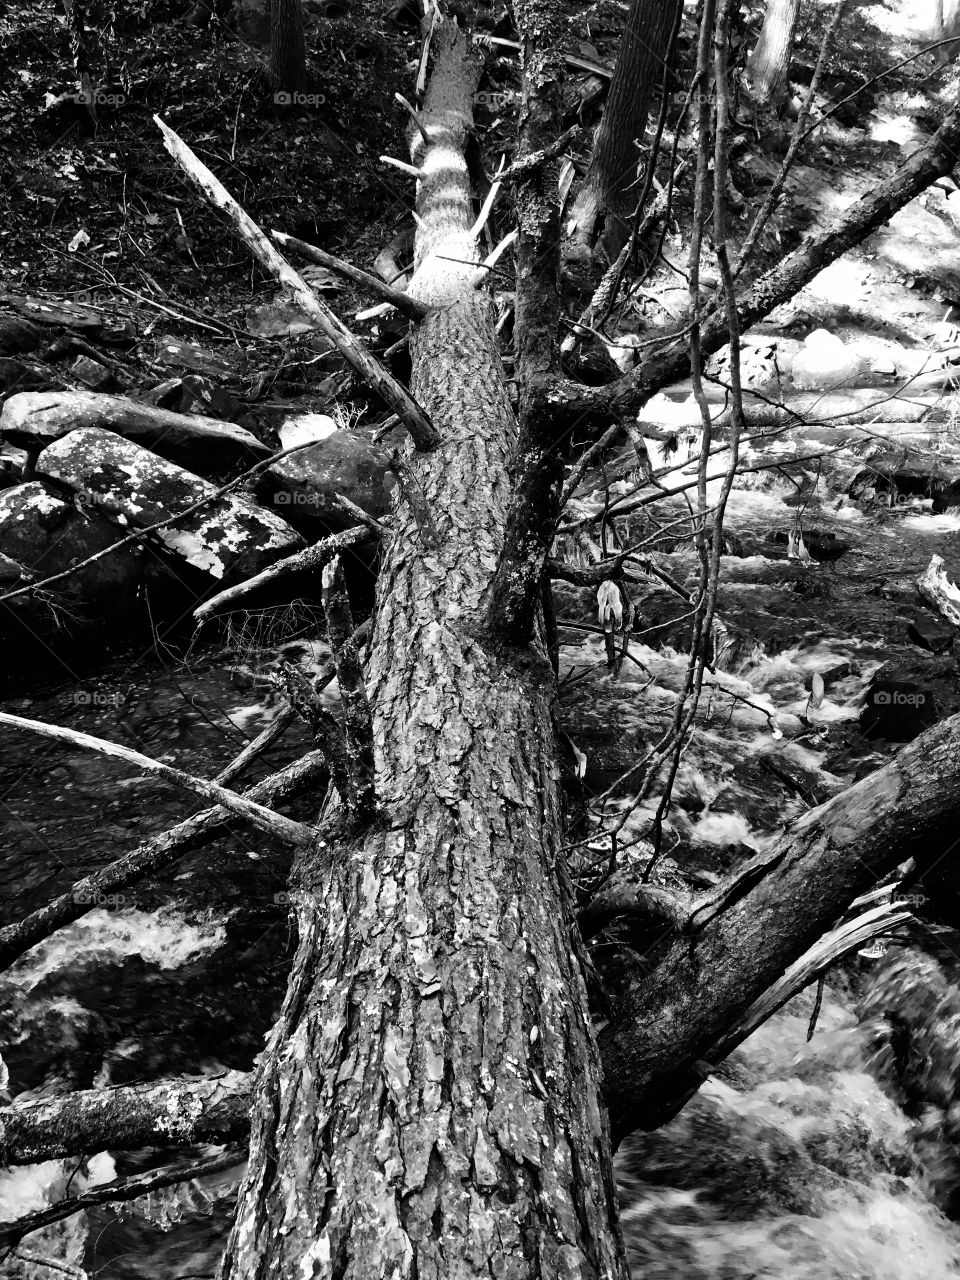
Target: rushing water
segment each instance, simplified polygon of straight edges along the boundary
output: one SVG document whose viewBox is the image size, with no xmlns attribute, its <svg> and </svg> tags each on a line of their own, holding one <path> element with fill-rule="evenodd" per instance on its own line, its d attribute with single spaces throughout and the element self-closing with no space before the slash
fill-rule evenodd
<svg viewBox="0 0 960 1280">
<path fill-rule="evenodd" d="M 960 942 L 952 931 L 917 929 L 883 957 L 858 956 L 831 975 L 810 1041 L 813 993 L 802 993 L 737 1050 L 670 1126 L 630 1138 L 616 1159 L 631 1265 L 646 1280 L 909 1280 L 960 1276 Z M 776 792 L 758 764 L 773 750 L 826 795 L 884 756 L 855 732 L 864 690 L 882 661 L 912 652 L 903 630 L 914 609 L 913 582 L 934 549 L 960 570 L 960 535 L 955 515 L 931 515 L 928 503 L 869 519 L 837 494 L 808 520 L 852 542 L 848 556 L 803 578 L 769 540 L 794 522 L 790 486 L 771 485 L 735 495 L 729 527 L 749 543 L 740 557 L 726 559 L 720 614 L 744 638 L 712 677 L 695 738 L 683 762 L 670 827 L 697 866 L 722 871 L 743 845 L 758 847 L 809 802 L 799 793 Z M 228 837 L 182 860 L 156 881 L 129 889 L 45 942 L 0 980 L 0 1041 L 13 1097 L 250 1066 L 276 1011 L 290 957 L 283 852 L 238 825 Z M 95 867 L 194 809 L 182 795 L 117 765 L 47 742 L 7 735 L 0 750 L 0 825 L 6 837 L 0 879 L 6 889 L 5 920 L 16 919 Z M 211 777 L 275 712 L 275 697 L 263 664 L 275 649 L 258 658 L 212 655 L 184 664 L 152 655 L 107 663 L 94 676 L 7 699 L 8 710 L 101 734 Z M 214 1275 L 231 1216 L 238 1168 L 121 1206 L 102 1206 L 30 1237 L 0 1264 L 3 1280 L 49 1279 L 45 1258 L 105 1280 L 201 1280 Z M 599 663 L 599 673 L 564 691 L 568 729 L 597 770 L 605 739 L 641 734 L 669 707 L 683 674 L 684 656 L 637 642 L 615 683 L 603 676 L 603 646 L 595 636 L 570 628 L 563 632 L 565 675 Z M 75 1190 L 210 1152 L 206 1149 L 111 1154 L 0 1172 L 0 1219 L 12 1219 Z M 293 730 L 260 766 L 277 768 L 303 750 L 304 738 Z M 811 676 L 830 674 L 823 702 L 810 706 Z M 641 830 L 651 811 L 649 802 L 635 810 L 626 833 Z M 686 553 L 680 547 L 668 557 L 681 576 Z"/>
</svg>

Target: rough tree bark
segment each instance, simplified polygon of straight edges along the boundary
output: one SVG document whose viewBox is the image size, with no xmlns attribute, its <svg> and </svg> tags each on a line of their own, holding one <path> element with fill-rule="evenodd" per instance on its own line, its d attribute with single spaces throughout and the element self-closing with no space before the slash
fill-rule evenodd
<svg viewBox="0 0 960 1280">
<path fill-rule="evenodd" d="M 594 141 L 592 158 L 572 210 L 573 228 L 568 238 L 567 253 L 572 256 L 588 254 L 599 222 L 606 217 L 605 248 L 612 262 L 629 235 L 628 221 L 638 200 L 637 170 L 650 101 L 663 81 L 682 10 L 681 0 L 633 0 L 624 27 L 608 97 Z"/>
<path fill-rule="evenodd" d="M 801 0 L 768 0 L 760 35 L 747 63 L 747 71 L 754 94 L 757 98 L 768 101 L 770 105 L 779 108 L 786 95 L 787 80 L 796 25 Z"/>
<path fill-rule="evenodd" d="M 287 93 L 293 93 L 304 88 L 306 77 L 306 48 L 302 0 L 270 0 L 270 70 L 275 89 Z"/>
<path fill-rule="evenodd" d="M 442 434 L 440 449 L 410 459 L 441 536 L 437 546 L 426 545 L 411 510 L 401 507 L 381 575 L 367 681 L 373 717 L 378 819 L 359 831 L 342 811 L 328 814 L 326 844 L 299 860 L 294 879 L 300 938 L 287 998 L 260 1065 L 252 1124 L 250 1165 L 222 1272 L 224 1279 L 315 1276 L 377 1280 L 389 1277 L 626 1277 L 596 1053 L 560 852 L 560 813 L 550 714 L 552 671 L 541 647 L 513 655 L 489 645 L 482 628 L 484 598 L 496 568 L 511 491 L 509 468 L 516 430 L 496 341 L 491 303 L 474 285 L 477 250 L 463 150 L 478 70 L 465 37 L 446 21 L 435 38 L 435 66 L 420 121 L 431 142 L 415 133 L 410 150 L 420 173 L 414 295 L 433 309 L 411 339 L 414 393 Z"/>
</svg>

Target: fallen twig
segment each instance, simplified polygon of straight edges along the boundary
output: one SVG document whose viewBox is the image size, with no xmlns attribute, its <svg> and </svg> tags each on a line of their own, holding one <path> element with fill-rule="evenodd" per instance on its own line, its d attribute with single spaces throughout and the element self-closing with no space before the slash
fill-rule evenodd
<svg viewBox="0 0 960 1280">
<path fill-rule="evenodd" d="M 294 821 L 219 785 L 164 764 L 130 748 L 72 729 L 0 712 L 0 724 L 29 731 L 43 737 L 67 743 L 76 747 L 135 765 L 203 798 L 211 800 L 248 821 L 258 828 L 297 848 L 308 849 L 315 843 L 315 832 L 304 824 Z"/>
</svg>

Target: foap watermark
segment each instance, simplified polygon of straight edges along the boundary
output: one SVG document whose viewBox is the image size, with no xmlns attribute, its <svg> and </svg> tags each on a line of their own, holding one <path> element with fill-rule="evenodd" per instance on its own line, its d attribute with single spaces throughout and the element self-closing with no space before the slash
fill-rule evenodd
<svg viewBox="0 0 960 1280">
<path fill-rule="evenodd" d="M 127 101 L 126 95 L 117 93 L 109 93 L 99 90 L 89 92 L 81 90 L 72 95 L 72 100 L 81 105 L 105 106 L 118 107 L 124 105 Z"/>
<path fill-rule="evenodd" d="M 89 509 L 102 508 L 106 513 L 117 515 L 119 510 L 115 497 L 85 489 L 79 489 L 74 491 L 74 500 L 77 507 Z"/>
<path fill-rule="evenodd" d="M 323 106 L 327 101 L 326 95 L 321 93 L 305 93 L 297 91 L 276 91 L 273 96 L 274 104 L 282 106 L 309 107 Z"/>
<path fill-rule="evenodd" d="M 123 894 L 108 894 L 92 890 L 76 889 L 72 896 L 73 902 L 80 905 L 95 906 L 109 908 L 122 906 L 126 900 Z"/>
<path fill-rule="evenodd" d="M 120 691 L 96 689 L 94 690 L 78 690 L 73 693 L 71 699 L 73 706 L 118 707 L 124 705 L 127 697 Z"/>
<path fill-rule="evenodd" d="M 317 501 L 315 495 L 302 491 L 281 490 L 273 493 L 273 502 L 278 505 L 310 505 L 317 506 Z"/>
<path fill-rule="evenodd" d="M 481 90 L 474 94 L 473 104 L 493 110 L 498 110 L 508 105 L 516 95 L 511 91 Z"/>
<path fill-rule="evenodd" d="M 871 699 L 875 706 L 920 706 L 926 703 L 926 695 L 918 692 L 910 693 L 898 690 L 874 690 Z"/>
<path fill-rule="evenodd" d="M 903 893 L 898 893 L 893 895 L 892 901 L 895 905 L 914 908 L 924 907 L 928 900 L 926 896 L 921 894 Z"/>
</svg>

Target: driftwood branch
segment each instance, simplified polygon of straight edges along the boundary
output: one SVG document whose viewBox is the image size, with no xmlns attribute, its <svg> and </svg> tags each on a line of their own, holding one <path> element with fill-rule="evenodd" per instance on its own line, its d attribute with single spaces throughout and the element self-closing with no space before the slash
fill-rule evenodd
<svg viewBox="0 0 960 1280">
<path fill-rule="evenodd" d="M 0 971 L 7 968 L 31 948 L 57 930 L 80 918 L 95 907 L 99 900 L 168 867 L 177 860 L 212 840 L 227 827 L 233 810 L 217 805 L 187 819 L 171 829 L 151 838 L 128 853 L 78 881 L 65 893 L 21 920 L 0 929 Z M 319 788 L 326 773 L 326 764 L 321 752 L 312 752 L 248 790 L 244 795 L 248 800 L 270 804 L 298 795 L 309 787 Z"/>
<path fill-rule="evenodd" d="M 43 737 L 67 743 L 72 746 L 132 764 L 202 798 L 213 801 L 265 832 L 296 848 L 312 848 L 317 835 L 310 827 L 285 817 L 214 782 L 199 778 L 155 760 L 127 747 L 71 729 L 0 712 L 0 724 L 29 731 Z"/>
<path fill-rule="evenodd" d="M 287 263 L 263 232 L 177 134 L 155 114 L 154 119 L 161 131 L 166 148 L 191 180 L 215 207 L 226 213 L 237 232 L 248 245 L 256 257 L 292 294 L 296 302 L 372 389 L 377 392 L 399 417 L 419 450 L 434 449 L 440 442 L 439 434 L 407 391 L 379 364 L 368 350 L 355 338 L 334 313 L 321 302 L 298 273 Z"/>
<path fill-rule="evenodd" d="M 316 247 L 283 232 L 273 231 L 270 236 L 280 245 L 350 280 L 358 286 L 389 304 L 414 321 L 422 320 L 429 312 L 428 307 L 365 271 Z"/>
<path fill-rule="evenodd" d="M 240 1150 L 198 1161 L 188 1166 L 169 1166 L 142 1174 L 89 1188 L 75 1196 L 57 1202 L 25 1216 L 14 1222 L 0 1223 L 0 1247 L 15 1247 L 24 1236 L 93 1206 L 135 1199 L 155 1190 L 179 1184 L 242 1164 L 246 1158 L 246 1151 Z"/>
<path fill-rule="evenodd" d="M 281 710 L 256 738 L 252 739 L 241 751 L 216 777 L 214 781 L 224 786 L 242 773 L 251 762 L 270 748 L 283 734 L 295 718 L 289 707 Z M 263 798 L 251 794 L 248 798 L 257 799 Z"/>
<path fill-rule="evenodd" d="M 372 541 L 374 536 L 372 531 L 365 526 L 352 528 L 325 538 L 312 546 L 275 562 L 253 577 L 226 589 L 202 603 L 194 612 L 194 617 L 199 624 L 228 610 L 255 591 L 291 574 L 321 568 L 344 548 Z"/>
<path fill-rule="evenodd" d="M 107 1150 L 132 1150 L 148 1147 L 244 1141 L 249 1131 L 249 1115 L 253 1086 L 253 1074 L 231 1070 L 219 1076 L 200 1076 L 76 1092 L 0 1107 L 0 1166 L 19 1165 L 55 1159 L 90 1155 Z"/>
</svg>

